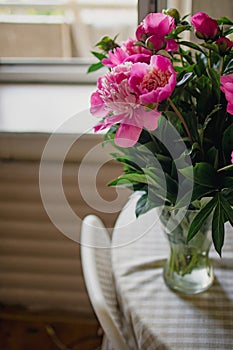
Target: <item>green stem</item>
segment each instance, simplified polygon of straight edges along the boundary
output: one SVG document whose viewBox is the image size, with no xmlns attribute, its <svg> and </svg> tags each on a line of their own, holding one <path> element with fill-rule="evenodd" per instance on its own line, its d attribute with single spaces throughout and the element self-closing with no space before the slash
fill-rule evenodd
<svg viewBox="0 0 233 350">
<path fill-rule="evenodd" d="M 160 152 L 160 148 L 161 149 L 157 140 L 155 136 L 150 132 L 149 133 L 151 138 L 154 144 L 155 144 L 157 148 L 157 152 Z"/>
<path fill-rule="evenodd" d="M 224 57 L 222 57 L 221 65 L 220 72 L 220 77 L 223 73 L 224 63 Z"/>
<path fill-rule="evenodd" d="M 193 139 L 189 129 L 182 115 L 173 102 L 169 97 L 168 100 L 170 104 L 174 111 L 181 121 L 191 142 L 193 145 Z"/>
<path fill-rule="evenodd" d="M 212 58 L 211 51 L 209 48 L 209 52 L 208 59 L 209 67 L 211 70 L 212 66 Z"/>
</svg>

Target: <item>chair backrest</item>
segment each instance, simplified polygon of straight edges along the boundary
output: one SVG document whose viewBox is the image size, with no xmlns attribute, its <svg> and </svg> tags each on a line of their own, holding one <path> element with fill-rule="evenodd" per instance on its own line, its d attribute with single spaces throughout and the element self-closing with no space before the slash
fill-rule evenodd
<svg viewBox="0 0 233 350">
<path fill-rule="evenodd" d="M 124 338 L 121 331 L 121 324 L 113 279 L 111 263 L 110 238 L 108 233 L 101 220 L 96 215 L 87 215 L 83 221 L 81 231 L 81 256 L 82 266 L 85 282 L 91 303 L 98 319 L 108 339 L 111 343 L 115 350 L 127 350 L 129 349 L 125 342 Z"/>
</svg>

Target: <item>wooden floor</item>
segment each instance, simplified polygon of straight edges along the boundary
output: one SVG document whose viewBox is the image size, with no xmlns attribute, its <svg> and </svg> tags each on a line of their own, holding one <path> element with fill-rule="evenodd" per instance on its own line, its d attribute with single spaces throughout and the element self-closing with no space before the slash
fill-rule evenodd
<svg viewBox="0 0 233 350">
<path fill-rule="evenodd" d="M 0 349 L 5 350 L 90 350 L 95 350 L 100 349 L 100 345 L 102 340 L 102 331 L 96 319 L 94 318 L 87 318 L 83 316 L 77 315 L 49 313 L 35 313 L 11 310 L 7 309 L 0 312 Z"/>
</svg>

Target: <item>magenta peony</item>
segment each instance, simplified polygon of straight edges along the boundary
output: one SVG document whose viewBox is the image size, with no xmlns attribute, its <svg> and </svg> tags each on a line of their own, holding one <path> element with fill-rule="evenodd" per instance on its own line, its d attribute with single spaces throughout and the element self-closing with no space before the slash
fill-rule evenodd
<svg viewBox="0 0 233 350">
<path fill-rule="evenodd" d="M 195 29 L 197 37 L 201 39 L 210 40 L 215 40 L 218 36 L 220 32 L 220 29 L 216 20 L 213 19 L 203 12 L 199 12 L 192 16 L 191 18 L 191 22 L 193 25 Z"/>
<path fill-rule="evenodd" d="M 152 13 L 147 15 L 141 24 L 137 28 L 136 32 L 136 36 L 138 40 L 146 43 L 146 46 L 152 50 L 157 51 L 164 49 L 168 51 L 175 51 L 178 49 L 178 45 L 174 40 L 165 38 L 175 27 L 175 19 L 168 15 L 160 13 Z"/>
<path fill-rule="evenodd" d="M 91 95 L 91 113 L 98 117 L 105 116 L 104 120 L 95 126 L 94 131 L 96 132 L 108 128 L 113 125 L 120 124 L 115 137 L 115 143 L 122 147 L 131 147 L 137 142 L 143 128 L 144 127 L 151 131 L 157 128 L 158 119 L 161 113 L 156 110 L 146 110 L 145 106 L 141 103 L 139 98 L 135 95 L 130 87 L 128 82 L 133 64 L 134 63 L 128 62 L 115 67 L 98 81 L 98 90 Z"/>
<path fill-rule="evenodd" d="M 223 56 L 228 52 L 230 51 L 233 46 L 233 42 L 229 39 L 225 37 L 220 37 L 216 42 L 217 46 L 218 44 L 219 53 Z"/>
<path fill-rule="evenodd" d="M 113 67 L 118 65 L 124 62 L 125 59 L 129 56 L 122 48 L 118 47 L 113 50 L 114 51 L 109 51 L 109 56 L 108 58 L 104 58 L 102 61 L 103 64 L 108 67 Z"/>
<path fill-rule="evenodd" d="M 129 81 L 129 84 L 132 89 L 140 99 L 143 104 L 151 104 L 158 103 L 168 98 L 172 93 L 176 85 L 176 73 L 173 66 L 168 58 L 163 56 L 157 55 L 151 56 L 151 60 L 149 66 L 145 63 L 138 63 L 134 64 L 131 70 Z"/>
<path fill-rule="evenodd" d="M 160 13 L 151 13 L 147 15 L 143 21 L 138 27 L 136 31 L 136 36 L 138 40 L 143 40 L 145 35 L 146 36 L 156 35 L 160 37 L 163 37 L 171 32 L 175 27 L 175 21 L 173 17 Z"/>
<path fill-rule="evenodd" d="M 221 76 L 220 79 L 221 85 L 221 89 L 224 93 L 227 101 L 228 102 L 227 107 L 227 112 L 233 115 L 233 74 L 228 74 L 230 75 Z"/>
</svg>

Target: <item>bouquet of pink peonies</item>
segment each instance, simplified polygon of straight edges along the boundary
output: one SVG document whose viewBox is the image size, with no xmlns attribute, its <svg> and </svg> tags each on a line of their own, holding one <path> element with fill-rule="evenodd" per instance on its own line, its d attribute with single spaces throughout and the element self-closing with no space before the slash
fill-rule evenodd
<svg viewBox="0 0 233 350">
<path fill-rule="evenodd" d="M 136 209 L 137 216 L 155 207 L 164 206 L 174 209 L 185 207 L 189 209 L 198 209 L 198 213 L 191 223 L 187 239 L 191 240 L 209 215 L 213 213 L 212 226 L 212 237 L 216 249 L 220 255 L 224 240 L 224 224 L 229 221 L 232 225 L 233 219 L 233 55 L 233 43 L 230 38 L 233 28 L 233 22 L 226 17 L 216 20 L 201 12 L 194 14 L 188 22 L 188 16 L 181 18 L 176 9 L 169 9 L 159 13 L 149 13 L 136 30 L 134 38 L 118 45 L 115 38 L 104 37 L 96 46 L 101 50 L 92 54 L 100 61 L 90 66 L 89 73 L 104 66 L 109 70 L 99 78 L 96 91 L 91 95 L 91 113 L 102 119 L 95 127 L 95 132 L 107 129 L 105 140 L 112 142 L 118 151 L 112 155 L 124 165 L 123 175 L 111 182 L 111 186 L 124 186 L 141 193 Z M 195 33 L 197 40 L 186 40 L 182 38 L 184 32 Z M 202 198 L 207 199 L 203 206 Z"/>
</svg>

